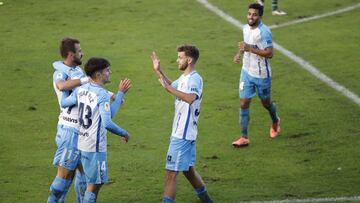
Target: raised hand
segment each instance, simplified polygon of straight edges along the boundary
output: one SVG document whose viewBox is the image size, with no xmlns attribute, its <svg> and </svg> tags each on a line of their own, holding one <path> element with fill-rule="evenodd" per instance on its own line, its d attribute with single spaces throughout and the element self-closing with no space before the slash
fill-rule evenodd
<svg viewBox="0 0 360 203">
<path fill-rule="evenodd" d="M 131 87 L 131 80 L 126 78 L 123 80 L 121 80 L 118 87 L 119 91 L 124 92 L 122 93 L 126 93 Z"/>
<path fill-rule="evenodd" d="M 153 51 L 151 57 L 153 64 L 153 69 L 156 71 L 160 71 L 160 60 L 158 56 L 156 55 L 155 51 Z"/>
</svg>

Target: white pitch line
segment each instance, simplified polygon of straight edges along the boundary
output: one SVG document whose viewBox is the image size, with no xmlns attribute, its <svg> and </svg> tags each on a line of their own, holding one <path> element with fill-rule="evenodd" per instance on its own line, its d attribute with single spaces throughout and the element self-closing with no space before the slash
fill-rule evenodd
<svg viewBox="0 0 360 203">
<path fill-rule="evenodd" d="M 335 202 L 354 201 L 360 201 L 360 196 L 355 196 L 353 197 L 345 197 L 327 198 L 317 198 L 299 199 L 290 199 L 282 200 L 264 201 L 257 201 L 239 202 L 242 203 L 309 203 L 328 202 Z"/>
<path fill-rule="evenodd" d="M 302 68 L 308 71 L 317 78 L 348 98 L 359 106 L 360 106 L 360 99 L 357 95 L 338 83 L 326 75 L 321 72 L 315 67 L 308 62 L 298 56 L 297 56 L 277 43 L 273 42 L 274 48 L 281 52 L 281 53 L 289 58 L 293 61 L 300 65 Z M 242 30 L 243 26 L 241 22 L 229 15 L 210 3 L 206 0 L 196 0 L 204 6 L 209 10 L 211 11 L 236 27 Z"/>
<path fill-rule="evenodd" d="M 355 9 L 360 8 L 360 3 L 357 3 L 357 4 L 347 7 L 331 12 L 326 13 L 319 15 L 317 15 L 300 19 L 292 21 L 291 21 L 284 23 L 272 25 L 269 26 L 270 29 L 274 29 L 279 28 L 296 24 L 318 19 L 334 15 L 341 13 L 350 11 Z"/>
</svg>

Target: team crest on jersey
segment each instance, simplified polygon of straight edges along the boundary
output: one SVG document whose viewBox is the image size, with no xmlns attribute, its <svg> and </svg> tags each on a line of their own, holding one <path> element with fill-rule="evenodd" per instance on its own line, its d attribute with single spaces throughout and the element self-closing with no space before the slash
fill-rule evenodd
<svg viewBox="0 0 360 203">
<path fill-rule="evenodd" d="M 106 112 L 107 110 L 107 112 L 110 111 L 110 106 L 109 102 L 105 102 L 104 108 Z"/>
<path fill-rule="evenodd" d="M 62 73 L 58 73 L 56 76 L 57 79 L 62 79 L 63 78 L 63 74 Z"/>
</svg>

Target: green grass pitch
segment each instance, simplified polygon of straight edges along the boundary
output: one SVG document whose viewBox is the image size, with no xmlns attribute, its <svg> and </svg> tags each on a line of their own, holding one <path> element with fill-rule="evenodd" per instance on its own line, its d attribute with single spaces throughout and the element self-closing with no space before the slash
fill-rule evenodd
<svg viewBox="0 0 360 203">
<path fill-rule="evenodd" d="M 197 69 L 204 79 L 204 94 L 199 125 L 196 167 L 205 180 L 210 194 L 216 202 L 232 202 L 258 200 L 273 200 L 291 198 L 310 198 L 352 196 L 360 196 L 360 107 L 320 81 L 276 50 L 271 63 L 273 75 L 273 98 L 276 102 L 282 121 L 282 135 L 273 141 L 267 137 L 271 119 L 256 97 L 251 106 L 250 136 L 251 145 L 244 149 L 234 149 L 230 144 L 239 134 L 239 109 L 238 86 L 240 66 L 232 63 L 232 58 L 237 49 L 237 42 L 242 39 L 242 32 L 209 11 L 194 0 L 123 0 L 83 1 L 9 0 L 0 5 L 0 88 L 0 130 L 0 202 L 46 202 L 49 187 L 56 173 L 52 163 L 55 147 L 54 143 L 58 112 L 58 105 L 52 85 L 52 62 L 60 59 L 58 51 L 59 40 L 66 36 L 80 38 L 85 60 L 92 56 L 106 57 L 111 61 L 113 73 L 108 89 L 115 91 L 119 80 L 125 77 L 132 79 L 133 86 L 126 97 L 126 103 L 115 118 L 116 122 L 129 131 L 132 137 L 128 144 L 123 144 L 118 136 L 108 133 L 109 183 L 101 189 L 98 202 L 160 202 L 163 191 L 165 157 L 171 130 L 174 98 L 164 91 L 153 73 L 150 55 L 153 50 L 157 51 L 164 71 L 173 80 L 181 74 L 176 68 L 176 46 L 185 43 L 195 43 L 201 51 Z M 300 24 L 272 30 L 273 40 L 311 63 L 324 73 L 360 96 L 360 63 L 358 54 L 360 50 L 360 8 L 348 12 Z M 288 12 L 288 16 L 278 17 L 270 15 L 271 0 L 266 0 L 266 10 L 262 21 L 268 25 L 287 22 L 303 17 L 321 14 L 359 3 L 359 0 L 279 0 L 280 8 Z M 209 0 L 213 4 L 242 22 L 246 22 L 246 8 L 251 0 Z M 178 179 L 177 202 L 199 202 L 188 182 L 180 175 Z M 67 197 L 67 202 L 75 202 L 75 195 L 72 188 Z"/>
</svg>

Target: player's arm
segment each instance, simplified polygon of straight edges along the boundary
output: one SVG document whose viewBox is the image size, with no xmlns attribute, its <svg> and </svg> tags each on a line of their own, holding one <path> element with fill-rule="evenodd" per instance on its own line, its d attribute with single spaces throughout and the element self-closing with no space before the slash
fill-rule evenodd
<svg viewBox="0 0 360 203">
<path fill-rule="evenodd" d="M 116 94 L 115 98 L 111 104 L 110 108 L 111 114 L 111 118 L 113 118 L 116 114 L 120 108 L 121 106 L 122 101 L 124 97 L 124 93 L 120 91 Z"/>
<path fill-rule="evenodd" d="M 54 81 L 57 89 L 58 89 L 61 91 L 71 90 L 74 89 L 74 88 L 86 83 L 90 80 L 88 79 L 90 78 L 86 77 L 79 79 L 68 79 L 71 78 L 69 75 L 70 68 L 64 65 L 63 62 L 57 61 L 53 63 L 53 66 L 55 70 L 54 75 Z"/>
<path fill-rule="evenodd" d="M 180 99 L 184 101 L 189 104 L 191 104 L 196 100 L 198 96 L 194 93 L 186 93 L 178 90 L 171 85 L 172 84 L 167 83 L 167 82 L 164 78 L 160 77 L 159 80 L 159 81 L 164 88 L 170 93 Z"/>
<path fill-rule="evenodd" d="M 241 57 L 243 53 L 243 52 L 239 50 L 235 55 L 233 59 L 233 62 L 237 64 L 239 64 L 241 61 Z"/>
<path fill-rule="evenodd" d="M 166 77 L 166 76 L 162 71 L 160 65 L 160 60 L 156 53 L 155 52 L 154 50 L 151 56 L 151 57 L 153 64 L 153 69 L 158 78 L 162 78 L 169 84 L 173 83 L 172 82 L 171 80 Z"/>
<path fill-rule="evenodd" d="M 61 91 L 67 90 L 71 90 L 74 89 L 74 88 L 86 83 L 90 80 L 89 79 L 88 77 L 82 77 L 84 78 L 76 79 L 62 80 L 58 80 L 56 83 L 56 87 Z"/>
<path fill-rule="evenodd" d="M 104 126 L 106 129 L 114 134 L 115 134 L 125 138 L 123 139 L 127 142 L 128 141 L 130 136 L 128 132 L 117 125 L 111 120 L 111 113 L 109 107 L 109 102 L 101 102 L 99 105 L 99 110 L 101 118 L 102 126 Z"/>
<path fill-rule="evenodd" d="M 64 108 L 72 106 L 77 104 L 77 96 L 78 88 L 76 88 L 70 95 L 66 97 L 64 93 L 63 96 L 61 100 L 61 107 Z"/>
<path fill-rule="evenodd" d="M 241 61 L 241 56 L 243 55 L 244 51 L 241 50 L 240 47 L 241 42 L 239 42 L 239 49 L 237 53 L 235 55 L 233 59 L 233 61 L 234 63 L 239 64 Z"/>
<path fill-rule="evenodd" d="M 120 82 L 118 86 L 118 93 L 117 93 L 115 98 L 111 105 L 110 109 L 111 111 L 111 118 L 113 118 L 116 114 L 120 107 L 123 101 L 123 99 L 128 90 L 131 88 L 131 80 L 126 78 L 126 79 L 120 81 Z"/>
<path fill-rule="evenodd" d="M 262 50 L 263 49 L 260 49 L 250 46 L 249 50 L 248 51 L 248 52 L 256 54 L 262 57 L 268 58 L 272 58 L 273 56 L 273 49 L 272 47 L 266 48 Z"/>
<path fill-rule="evenodd" d="M 268 58 L 272 58 L 273 54 L 273 49 L 272 47 L 268 47 L 264 49 L 259 49 L 255 47 L 251 46 L 251 45 L 244 42 L 240 42 L 239 45 L 239 51 L 248 52 L 258 55 L 262 57 Z"/>
</svg>

